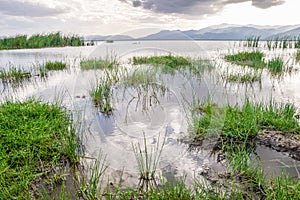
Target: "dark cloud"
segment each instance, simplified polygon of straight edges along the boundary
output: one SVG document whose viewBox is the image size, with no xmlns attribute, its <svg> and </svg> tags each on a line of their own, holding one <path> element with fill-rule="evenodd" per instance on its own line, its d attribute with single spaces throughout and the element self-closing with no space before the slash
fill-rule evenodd
<svg viewBox="0 0 300 200">
<path fill-rule="evenodd" d="M 272 6 L 275 6 L 283 4 L 286 1 L 282 0 L 252 0 L 252 5 L 256 7 L 264 9 L 268 8 Z"/>
<path fill-rule="evenodd" d="M 138 7 L 142 5 L 142 2 L 138 0 L 136 0 L 132 2 L 133 6 L 134 7 Z"/>
<path fill-rule="evenodd" d="M 246 2 L 252 1 L 252 5 L 261 9 L 265 9 L 282 4 L 286 1 L 284 0 L 119 0 L 119 1 L 128 3 L 133 5 L 133 7 L 139 7 L 161 13 L 177 13 L 199 15 L 210 14 L 215 13 L 224 8 L 225 5 L 230 4 Z"/>
<path fill-rule="evenodd" d="M 52 16 L 64 13 L 67 11 L 62 9 L 49 8 L 42 4 L 38 4 L 26 2 L 22 2 L 13 0 L 0 0 L 0 13 L 7 15 L 14 16 L 20 16 L 39 17 Z"/>
</svg>

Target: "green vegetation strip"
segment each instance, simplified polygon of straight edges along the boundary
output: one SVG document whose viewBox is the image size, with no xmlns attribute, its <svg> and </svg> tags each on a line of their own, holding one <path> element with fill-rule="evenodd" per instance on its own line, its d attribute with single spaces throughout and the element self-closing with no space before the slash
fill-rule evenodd
<svg viewBox="0 0 300 200">
<path fill-rule="evenodd" d="M 204 138 L 208 132 L 214 132 L 222 137 L 228 138 L 232 138 L 243 141 L 249 138 L 254 137 L 263 130 L 270 130 L 286 132 L 287 133 L 300 134 L 300 128 L 297 119 L 294 117 L 296 110 L 294 106 L 289 104 L 284 105 L 272 103 L 268 105 L 260 104 L 254 104 L 247 100 L 241 108 L 237 106 L 231 106 L 229 105 L 224 108 L 220 108 L 211 103 L 207 103 L 206 105 L 200 105 L 196 106 L 196 110 L 201 111 L 202 115 L 198 118 L 196 114 L 194 118 L 193 130 L 197 137 Z"/>
<path fill-rule="evenodd" d="M 296 62 L 299 62 L 300 60 L 300 50 L 297 50 L 296 57 Z"/>
<path fill-rule="evenodd" d="M 56 167 L 61 165 L 61 160 L 67 160 L 71 163 L 77 162 L 75 150 L 76 149 L 75 132 L 71 125 L 70 119 L 68 113 L 56 105 L 49 105 L 33 100 L 15 103 L 9 102 L 0 105 L 0 186 L 1 190 L 0 195 L 0 199 L 30 199 L 32 196 L 31 192 L 36 180 L 42 177 L 46 177 L 53 172 Z"/>
<path fill-rule="evenodd" d="M 26 35 L 19 35 L 15 37 L 0 39 L 0 50 L 11 49 L 16 49 L 35 48 L 54 47 L 75 46 L 82 46 L 83 42 L 81 38 L 75 35 L 68 36 L 64 36 L 60 33 L 58 32 L 56 33 L 52 33 L 43 35 L 41 34 L 37 34 L 30 37 Z"/>
<path fill-rule="evenodd" d="M 86 60 L 82 60 L 80 63 L 81 69 L 84 70 L 103 69 L 110 69 L 114 67 L 119 64 L 114 60 L 113 61 L 98 59 L 88 59 Z"/>
<path fill-rule="evenodd" d="M 55 61 L 51 62 L 53 61 L 49 61 L 45 63 L 45 68 L 48 70 L 62 70 L 66 68 L 66 64 L 59 61 Z"/>
<path fill-rule="evenodd" d="M 266 63 L 263 60 L 264 53 L 257 51 L 254 52 L 242 52 L 232 55 L 226 55 L 225 58 L 228 61 L 234 64 L 236 64 L 242 66 L 248 66 L 255 69 L 259 69 L 264 68 L 266 67 Z"/>
<path fill-rule="evenodd" d="M 143 64 L 152 64 L 165 65 L 171 68 L 176 69 L 181 66 L 188 66 L 192 64 L 189 60 L 185 58 L 180 56 L 175 56 L 170 55 L 166 56 L 162 56 L 144 57 L 133 57 L 133 63 L 134 65 Z"/>
<path fill-rule="evenodd" d="M 242 52 L 235 54 L 231 55 L 227 55 L 225 56 L 225 60 L 234 64 L 242 66 L 247 66 L 256 70 L 260 69 L 267 68 L 271 74 L 272 75 L 280 75 L 284 73 L 285 71 L 284 63 L 282 59 L 278 57 L 273 59 L 268 62 L 265 62 L 263 58 L 264 54 L 261 52 L 256 51 L 254 52 Z"/>
<path fill-rule="evenodd" d="M 11 67 L 7 70 L 3 70 L 5 69 L 0 70 L 0 78 L 3 79 L 18 79 L 27 78 L 31 77 L 31 74 L 28 72 L 26 72 L 20 68 L 15 67 Z"/>
</svg>

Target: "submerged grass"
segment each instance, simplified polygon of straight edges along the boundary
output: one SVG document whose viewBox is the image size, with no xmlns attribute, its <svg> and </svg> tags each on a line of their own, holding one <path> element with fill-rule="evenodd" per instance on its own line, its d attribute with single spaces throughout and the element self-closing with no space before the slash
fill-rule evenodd
<svg viewBox="0 0 300 200">
<path fill-rule="evenodd" d="M 45 64 L 45 68 L 48 70 L 61 70 L 66 69 L 66 63 L 65 63 L 58 61 L 47 61 Z"/>
<path fill-rule="evenodd" d="M 99 80 L 95 87 L 91 90 L 90 94 L 95 105 L 95 106 L 99 108 L 101 113 L 107 114 L 111 114 L 113 109 L 111 103 L 111 96 L 112 88 L 111 90 L 112 84 L 112 83 L 110 79 L 108 78 L 104 78 L 100 80 Z"/>
<path fill-rule="evenodd" d="M 88 59 L 86 60 L 82 60 L 80 63 L 81 69 L 84 70 L 107 69 L 111 69 L 119 65 L 116 59 Z"/>
<path fill-rule="evenodd" d="M 268 70 L 270 71 L 272 75 L 279 75 L 283 73 L 284 71 L 284 64 L 282 59 L 277 57 L 278 58 L 275 58 L 269 61 L 267 65 Z"/>
<path fill-rule="evenodd" d="M 29 72 L 24 71 L 23 69 L 12 66 L 7 70 L 1 69 L 0 72 L 0 78 L 3 79 L 18 79 L 27 78 L 31 77 L 31 73 Z"/>
<path fill-rule="evenodd" d="M 300 50 L 297 50 L 296 57 L 296 62 L 299 62 L 300 60 Z"/>
<path fill-rule="evenodd" d="M 177 69 L 182 66 L 188 66 L 192 64 L 188 59 L 180 56 L 175 56 L 170 55 L 166 56 L 161 56 L 143 57 L 133 57 L 133 64 L 136 65 L 145 64 L 149 64 L 164 65 L 171 68 L 172 69 Z"/>
<path fill-rule="evenodd" d="M 263 59 L 264 54 L 263 53 L 258 51 L 253 51 L 255 52 L 240 52 L 236 54 L 230 55 L 226 55 L 224 59 L 234 64 L 242 66 L 247 66 L 256 69 L 261 69 L 266 67 L 266 64 Z"/>
<path fill-rule="evenodd" d="M 261 81 L 262 77 L 261 73 L 257 72 L 249 72 L 245 73 L 238 73 L 228 74 L 224 74 L 223 77 L 224 77 L 230 82 L 247 83 L 252 83 L 257 81 Z"/>
<path fill-rule="evenodd" d="M 48 105 L 35 100 L 27 100 L 29 101 L 16 103 L 8 102 L 0 105 L 0 158 L 1 162 L 0 169 L 0 182 L 1 188 L 0 199 L 29 199 L 41 191 L 34 191 L 35 180 L 44 179 L 56 168 L 62 165 L 61 160 L 68 160 L 72 165 L 78 161 L 76 153 L 77 141 L 75 138 L 75 131 L 72 127 L 68 113 L 62 109 L 57 105 Z"/>
</svg>

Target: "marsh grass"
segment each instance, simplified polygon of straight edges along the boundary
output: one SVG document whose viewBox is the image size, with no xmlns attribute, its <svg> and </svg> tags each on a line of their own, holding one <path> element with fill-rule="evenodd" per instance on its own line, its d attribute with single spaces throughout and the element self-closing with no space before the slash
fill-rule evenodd
<svg viewBox="0 0 300 200">
<path fill-rule="evenodd" d="M 227 55 L 225 56 L 225 60 L 234 64 L 242 66 L 247 66 L 256 69 L 261 69 L 266 67 L 266 63 L 265 63 L 263 58 L 264 54 L 263 53 L 258 51 L 253 51 L 255 52 L 240 52 L 236 54 L 231 55 Z"/>
<path fill-rule="evenodd" d="M 181 56 L 176 56 L 168 55 L 166 56 L 161 56 L 143 57 L 133 57 L 133 64 L 135 65 L 148 64 L 152 64 L 166 66 L 174 70 L 175 69 L 179 69 L 179 67 L 184 66 L 188 66 L 192 64 L 188 59 Z"/>
<path fill-rule="evenodd" d="M 82 70 L 88 70 L 105 69 L 111 69 L 117 67 L 119 64 L 116 58 L 114 57 L 108 58 L 108 57 L 104 59 L 89 59 L 80 61 L 80 65 Z"/>
<path fill-rule="evenodd" d="M 107 78 L 103 78 L 99 80 L 98 81 L 98 82 L 94 88 L 90 91 L 90 94 L 94 103 L 96 107 L 98 107 L 100 112 L 106 114 L 112 114 L 112 110 L 113 110 L 111 102 L 112 84 L 111 79 Z"/>
<path fill-rule="evenodd" d="M 66 63 L 65 63 L 58 61 L 47 61 L 45 64 L 45 69 L 50 70 L 62 70 L 66 69 Z"/>
<path fill-rule="evenodd" d="M 256 47 L 257 48 L 259 46 L 260 36 L 253 36 L 246 38 L 246 46 L 249 47 Z"/>
<path fill-rule="evenodd" d="M 63 35 L 59 32 L 55 33 L 43 34 L 36 34 L 29 37 L 26 35 L 16 35 L 18 36 L 8 38 L 0 39 L 0 50 L 7 49 L 14 49 L 35 48 L 53 47 L 74 46 L 79 46 L 83 45 L 83 42 L 81 38 L 75 35 Z"/>
<path fill-rule="evenodd" d="M 284 63 L 282 59 L 278 57 L 276 58 L 275 58 L 269 61 L 267 65 L 268 70 L 269 70 L 272 75 L 279 75 L 283 73 L 284 71 Z"/>
<path fill-rule="evenodd" d="M 271 102 L 268 104 L 256 104 L 252 103 L 247 99 L 241 107 L 228 105 L 224 108 L 220 108 L 210 102 L 205 105 L 199 105 L 194 109 L 202 114 L 194 114 L 194 122 L 192 125 L 194 133 L 197 137 L 203 138 L 209 130 L 211 121 L 215 118 L 213 122 L 216 123 L 223 123 L 221 129 L 215 130 L 223 140 L 244 141 L 253 138 L 263 130 L 273 130 L 296 134 L 300 134 L 300 127 L 296 118 L 295 117 L 296 110 L 294 106 L 290 104 L 278 104 Z M 223 109 L 226 115 L 221 115 Z M 224 117 L 224 119 L 218 119 L 218 117 Z"/>
<path fill-rule="evenodd" d="M 257 81 L 261 82 L 262 78 L 262 76 L 261 72 L 255 71 L 254 72 L 250 72 L 242 73 L 244 72 L 231 73 L 223 74 L 222 76 L 230 82 L 245 83 L 250 83 L 257 82 Z"/>
<path fill-rule="evenodd" d="M 140 143 L 133 145 L 135 144 L 132 144 L 132 148 L 135 156 L 138 167 L 139 173 L 140 174 L 138 186 L 140 191 L 149 191 L 149 189 L 158 189 L 158 186 L 155 178 L 156 172 L 161 154 L 165 143 L 165 137 L 162 144 L 160 144 L 160 136 L 158 137 L 158 141 L 155 147 L 151 147 L 150 150 L 147 144 L 146 137 L 144 132 L 144 147 L 141 147 Z"/>
<path fill-rule="evenodd" d="M 20 79 L 29 78 L 31 77 L 31 73 L 29 72 L 23 71 L 25 70 L 19 67 L 20 68 L 18 68 L 14 66 L 10 66 L 7 70 L 3 69 L 0 70 L 0 78 L 3 79 L 9 80 L 10 79 Z"/>
<path fill-rule="evenodd" d="M 104 176 L 107 169 L 109 165 L 107 163 L 107 159 L 106 154 L 105 156 L 101 150 L 98 156 L 98 158 L 94 160 L 90 166 L 89 171 L 89 173 L 82 177 L 84 178 L 81 183 L 80 182 L 78 187 L 79 189 L 78 197 L 82 197 L 85 199 L 99 199 L 97 198 L 102 196 L 101 192 L 103 192 L 102 188 L 102 184 L 104 180 Z"/>
<path fill-rule="evenodd" d="M 0 156 L 1 160 L 0 171 L 0 182 L 1 188 L 0 199 L 30 199 L 34 195 L 39 195 L 41 191 L 35 190 L 35 180 L 40 180 L 48 182 L 56 182 L 51 180 L 51 174 L 55 168 L 62 167 L 62 160 L 67 160 L 72 165 L 78 162 L 78 156 L 75 150 L 79 143 L 75 136 L 75 131 L 72 127 L 68 113 L 57 105 L 53 105 L 45 104 L 35 100 L 28 100 L 25 102 L 6 102 L 0 106 Z"/>
<path fill-rule="evenodd" d="M 296 55 L 296 62 L 299 62 L 300 60 L 300 50 L 297 50 Z"/>
</svg>

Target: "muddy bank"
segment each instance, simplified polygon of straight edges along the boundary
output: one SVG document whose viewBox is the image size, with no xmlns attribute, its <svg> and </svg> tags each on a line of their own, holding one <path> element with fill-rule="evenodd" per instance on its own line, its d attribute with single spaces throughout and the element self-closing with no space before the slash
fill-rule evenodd
<svg viewBox="0 0 300 200">
<path fill-rule="evenodd" d="M 300 161 L 300 135 L 297 135 L 288 133 L 284 133 L 280 131 L 276 131 L 264 130 L 261 135 L 260 133 L 256 138 L 257 143 L 264 145 L 277 151 L 282 153 L 287 154 L 294 159 Z"/>
</svg>

